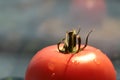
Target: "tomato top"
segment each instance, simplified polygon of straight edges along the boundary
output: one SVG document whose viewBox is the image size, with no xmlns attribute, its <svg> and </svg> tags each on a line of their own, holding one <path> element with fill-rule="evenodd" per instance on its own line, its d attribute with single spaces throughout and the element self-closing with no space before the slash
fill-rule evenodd
<svg viewBox="0 0 120 80">
<path fill-rule="evenodd" d="M 32 59 L 28 66 L 25 77 L 25 80 L 116 80 L 116 73 L 112 63 L 106 55 L 98 49 L 94 48 L 95 47 L 89 46 L 87 45 L 88 37 L 91 32 L 88 35 L 86 39 L 86 43 L 85 45 L 81 45 L 81 40 L 79 36 L 77 38 L 77 34 L 79 33 L 75 33 L 73 32 L 75 31 L 71 32 L 67 35 L 66 34 L 66 38 L 62 40 L 63 41 L 57 44 L 59 45 L 55 45 L 49 46 L 37 52 L 37 53 Z M 78 47 L 76 47 L 76 39 L 78 39 Z M 63 43 L 63 44 L 60 43 L 64 42 Z"/>
<path fill-rule="evenodd" d="M 57 46 L 58 45 L 54 45 L 52 46 L 48 46 L 48 47 L 41 50 L 33 57 L 28 67 L 26 74 L 25 80 L 116 80 L 116 73 L 114 68 L 111 62 L 105 54 L 98 49 L 94 48 L 95 47 L 88 46 L 82 51 L 81 51 L 76 54 L 64 54 L 58 51 Z"/>
</svg>

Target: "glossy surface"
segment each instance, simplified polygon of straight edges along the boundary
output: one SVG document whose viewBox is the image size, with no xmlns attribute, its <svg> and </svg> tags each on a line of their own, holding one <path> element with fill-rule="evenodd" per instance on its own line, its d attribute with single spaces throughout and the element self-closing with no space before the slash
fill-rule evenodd
<svg viewBox="0 0 120 80">
<path fill-rule="evenodd" d="M 45 48 L 39 51 L 32 59 L 28 66 L 28 68 L 26 72 L 25 79 L 26 80 L 116 80 L 116 72 L 111 62 L 106 55 L 99 50 L 90 46 L 88 46 L 82 51 L 76 54 L 67 54 L 59 53 L 56 45 L 54 45 Z"/>
</svg>

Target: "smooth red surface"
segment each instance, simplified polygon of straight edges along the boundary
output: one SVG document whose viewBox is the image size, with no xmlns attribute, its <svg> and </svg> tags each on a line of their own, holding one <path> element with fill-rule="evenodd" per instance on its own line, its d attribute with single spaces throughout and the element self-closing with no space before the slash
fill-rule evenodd
<svg viewBox="0 0 120 80">
<path fill-rule="evenodd" d="M 57 49 L 57 45 L 51 45 L 53 46 L 49 46 L 43 49 L 38 52 L 37 53 L 32 59 L 28 66 L 25 77 L 25 80 L 116 80 L 116 72 L 111 62 L 105 54 L 103 53 L 98 49 L 94 48 L 90 46 L 87 46 L 84 50 L 79 52 L 80 53 L 74 54 L 66 54 L 60 53 Z"/>
</svg>

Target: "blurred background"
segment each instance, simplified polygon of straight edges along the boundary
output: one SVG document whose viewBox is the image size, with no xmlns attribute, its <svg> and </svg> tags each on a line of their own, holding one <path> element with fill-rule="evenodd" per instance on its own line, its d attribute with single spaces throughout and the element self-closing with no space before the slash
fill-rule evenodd
<svg viewBox="0 0 120 80">
<path fill-rule="evenodd" d="M 81 28 L 81 32 L 80 33 L 82 38 L 83 44 L 86 36 L 88 32 L 92 29 L 95 29 L 89 38 L 89 45 L 95 46 L 96 47 L 100 49 L 110 58 L 114 65 L 117 73 L 117 80 L 120 80 L 120 0 L 0 0 L 0 80 L 24 80 L 24 77 L 27 66 L 30 60 L 35 54 L 37 51 L 47 46 L 55 44 L 59 42 L 65 35 L 66 31 L 68 31 L 72 29 L 74 29 L 78 30 L 79 26 Z"/>
</svg>

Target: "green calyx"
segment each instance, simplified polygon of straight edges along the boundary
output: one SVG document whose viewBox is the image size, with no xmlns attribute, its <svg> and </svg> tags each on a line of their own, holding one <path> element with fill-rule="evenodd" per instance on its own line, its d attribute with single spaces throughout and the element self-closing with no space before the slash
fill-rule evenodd
<svg viewBox="0 0 120 80">
<path fill-rule="evenodd" d="M 72 30 L 72 31 L 66 33 L 66 37 L 62 39 L 62 41 L 58 43 L 58 48 L 59 52 L 66 54 L 71 53 L 77 53 L 82 50 L 86 48 L 88 42 L 88 38 L 90 34 L 92 31 L 92 30 L 89 32 L 86 38 L 86 41 L 84 47 L 81 48 L 81 38 L 79 34 L 80 30 L 80 28 L 76 34 L 76 30 Z M 60 45 L 62 42 L 63 46 L 61 50 L 60 48 Z"/>
</svg>

